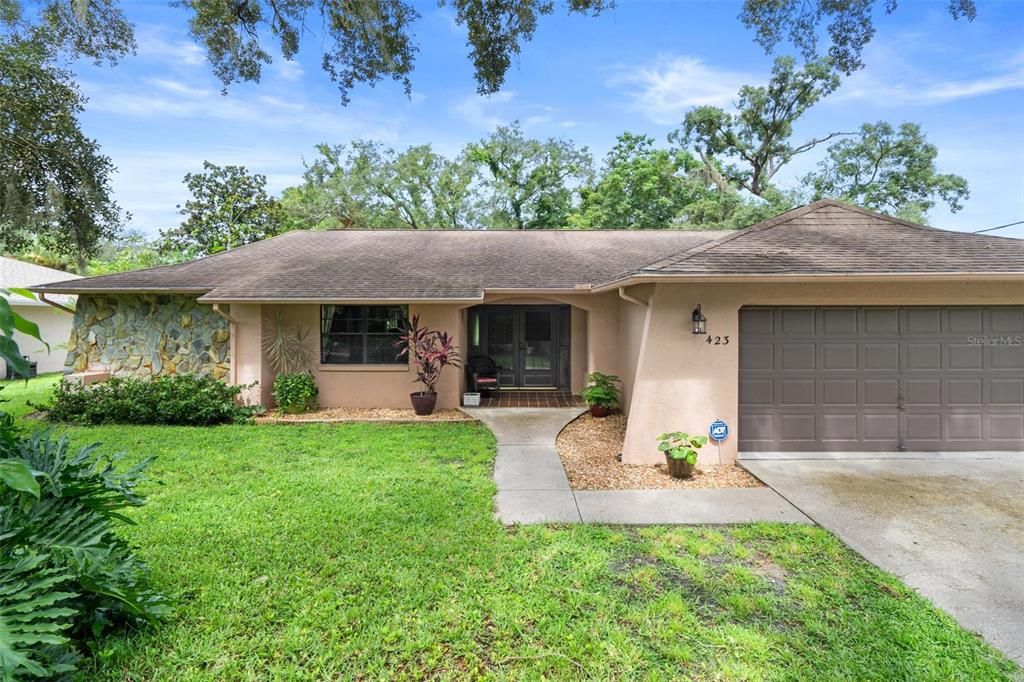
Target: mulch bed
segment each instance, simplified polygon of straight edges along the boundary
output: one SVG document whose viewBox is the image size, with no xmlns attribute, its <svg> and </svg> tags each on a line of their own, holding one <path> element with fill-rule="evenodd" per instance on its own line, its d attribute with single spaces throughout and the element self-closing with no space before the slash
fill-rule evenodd
<svg viewBox="0 0 1024 682">
<path fill-rule="evenodd" d="M 762 483 L 746 471 L 734 465 L 700 465 L 690 479 L 677 479 L 670 476 L 665 465 L 634 465 L 618 462 L 617 457 L 621 451 L 626 429 L 627 419 L 622 415 L 613 415 L 600 419 L 584 414 L 566 426 L 557 438 L 556 446 L 572 488 L 579 490 L 609 490 L 667 488 L 743 488 L 762 487 Z"/>
<path fill-rule="evenodd" d="M 432 422 L 473 422 L 478 420 L 460 409 L 437 409 L 431 415 L 417 416 L 411 408 L 330 408 L 301 414 L 285 414 L 274 411 L 269 412 L 256 418 L 255 423 L 260 424 L 325 423 L 372 423 L 376 422 L 407 423 Z"/>
</svg>

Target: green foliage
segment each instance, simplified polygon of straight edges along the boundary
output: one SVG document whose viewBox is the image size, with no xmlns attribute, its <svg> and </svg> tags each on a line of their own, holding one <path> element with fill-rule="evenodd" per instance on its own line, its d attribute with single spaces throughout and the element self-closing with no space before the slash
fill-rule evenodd
<svg viewBox="0 0 1024 682">
<path fill-rule="evenodd" d="M 114 237 L 121 228 L 123 217 L 112 197 L 110 179 L 115 169 L 110 159 L 101 153 L 96 142 L 82 132 L 78 119 L 85 101 L 69 72 L 53 64 L 52 43 L 25 39 L 10 34 L 0 37 L 0 247 L 16 252 L 35 242 L 56 252 L 76 259 L 79 271 L 84 271 L 88 260 L 103 240 Z"/>
<path fill-rule="evenodd" d="M 0 440 L 0 674 L 5 679 L 60 676 L 74 671 L 82 644 L 126 624 L 156 621 L 169 613 L 168 601 L 150 585 L 147 567 L 134 557 L 128 544 L 115 533 L 116 522 L 130 522 L 122 513 L 125 509 L 143 505 L 144 499 L 135 491 L 151 461 L 147 458 L 121 471 L 115 466 L 121 457 L 97 458 L 94 446 L 73 449 L 67 436 L 57 439 L 44 430 L 27 437 L 9 433 Z M 9 419 L 0 428 L 11 429 Z"/>
<path fill-rule="evenodd" d="M 838 69 L 847 75 L 863 67 L 862 52 L 875 33 L 872 13 L 879 0 L 745 0 L 740 18 L 747 27 L 755 29 L 757 41 L 770 55 L 779 43 L 788 39 L 808 61 L 818 57 L 817 45 L 821 25 L 828 20 L 826 30 L 831 40 L 827 55 Z M 975 0 L 948 0 L 948 10 L 954 20 L 964 17 L 972 22 L 976 15 Z M 897 0 L 885 0 L 884 9 L 887 15 L 897 8 Z"/>
<path fill-rule="evenodd" d="M 356 139 L 348 146 L 318 145 L 319 157 L 306 167 L 303 185 L 285 190 L 282 196 L 282 207 L 290 225 L 299 229 L 361 227 L 384 228 L 462 228 L 479 226 L 479 217 L 470 187 L 477 175 L 475 166 L 464 158 L 450 160 L 434 152 L 429 145 L 413 146 L 400 152 L 376 142 Z"/>
<path fill-rule="evenodd" d="M 200 375 L 161 376 L 150 380 L 128 377 L 114 377 L 105 382 L 87 385 L 62 380 L 55 388 L 49 405 L 38 405 L 39 409 L 46 410 L 51 421 L 68 422 L 80 424 L 150 424 L 202 426 L 246 421 L 253 415 L 253 409 L 239 405 L 237 399 L 244 387 L 229 385 L 210 376 Z"/>
<path fill-rule="evenodd" d="M 338 86 L 343 104 L 348 102 L 350 90 L 359 83 L 373 85 L 386 78 L 402 83 L 407 93 L 412 92 L 410 78 L 418 49 L 411 29 L 420 16 L 413 3 L 398 0 L 287 0 L 250 0 L 241 4 L 230 0 L 175 0 L 172 4 L 190 11 L 189 25 L 192 36 L 204 47 L 215 74 L 225 86 L 236 82 L 260 80 L 263 67 L 273 60 L 265 40 L 273 40 L 285 59 L 294 59 L 304 39 L 322 51 L 322 68 Z M 448 0 L 441 2 L 454 10 L 456 24 L 465 27 L 478 90 L 482 95 L 499 91 L 512 60 L 519 54 L 522 43 L 531 40 L 540 16 L 553 13 L 555 3 L 550 0 L 500 0 L 483 3 L 473 0 Z M 611 4 L 608 0 L 567 0 L 564 5 L 569 12 L 596 14 Z M 315 34 L 308 27 L 321 27 Z"/>
<path fill-rule="evenodd" d="M 189 259 L 189 255 L 183 251 L 171 249 L 157 241 L 152 241 L 140 232 L 129 230 L 114 239 L 101 243 L 96 254 L 90 262 L 88 271 L 91 276 L 122 272 L 183 262 Z"/>
<path fill-rule="evenodd" d="M 572 142 L 562 139 L 538 140 L 526 137 L 517 122 L 509 126 L 500 126 L 490 136 L 479 142 L 466 146 L 466 157 L 485 169 L 485 204 L 493 208 L 490 226 L 516 229 L 557 228 L 566 226 L 572 209 L 577 186 L 587 184 L 592 176 L 592 158 L 586 147 L 579 148 Z"/>
<path fill-rule="evenodd" d="M 318 388 L 312 374 L 308 372 L 299 372 L 297 373 L 283 373 L 276 376 L 273 386 L 273 396 L 278 406 L 283 412 L 291 414 L 305 412 L 317 408 Z"/>
<path fill-rule="evenodd" d="M 568 218 L 569 226 L 580 228 L 617 228 L 644 229 L 669 227 L 685 208 L 707 193 L 702 183 L 692 175 L 701 165 L 688 151 L 656 148 L 652 137 L 625 132 L 618 136 L 616 144 L 608 154 L 601 175 L 594 185 L 581 190 L 581 206 Z"/>
<path fill-rule="evenodd" d="M 865 123 L 856 137 L 841 140 L 829 146 L 827 158 L 820 163 L 817 171 L 806 176 L 802 182 L 813 189 L 815 199 L 826 197 L 839 198 L 864 207 L 921 222 L 939 198 L 944 201 L 953 213 L 962 209 L 962 201 L 969 197 L 968 183 L 962 176 L 938 173 L 935 163 L 938 151 L 934 145 L 928 143 L 918 124 L 904 123 L 897 129 L 884 121 L 873 124 Z"/>
<path fill-rule="evenodd" d="M 698 456 L 698 450 L 708 443 L 707 436 L 692 436 L 684 432 L 671 432 L 658 436 L 658 449 L 673 459 L 684 460 L 691 465 L 696 464 Z"/>
<path fill-rule="evenodd" d="M 219 166 L 204 160 L 202 172 L 185 174 L 184 182 L 193 196 L 178 210 L 186 218 L 178 228 L 161 231 L 165 250 L 185 252 L 192 256 L 204 256 L 265 239 L 281 232 L 281 219 L 279 202 L 266 193 L 266 177 L 261 174 L 250 174 L 244 166 Z"/>
<path fill-rule="evenodd" d="M 586 376 L 587 386 L 582 389 L 581 396 L 587 402 L 588 406 L 612 409 L 617 408 L 621 402 L 621 393 L 618 387 L 621 381 L 618 376 L 605 374 L 598 372 L 591 372 Z"/>
<path fill-rule="evenodd" d="M 735 115 L 713 106 L 696 107 L 686 114 L 683 127 L 670 135 L 670 139 L 695 148 L 709 173 L 716 177 L 716 183 L 722 185 L 722 179 L 757 196 L 762 194 L 775 174 L 795 157 L 842 133 L 834 133 L 797 144 L 792 144 L 793 124 L 812 106 L 839 86 L 840 81 L 827 60 L 812 61 L 799 70 L 794 60 L 788 57 L 780 57 L 775 60 L 770 81 L 766 86 L 743 86 L 740 90 Z M 722 165 L 715 162 L 729 158 L 736 161 Z"/>
<path fill-rule="evenodd" d="M 35 300 L 35 295 L 25 289 L 9 288 L 0 290 L 0 357 L 16 376 L 28 377 L 29 363 L 22 355 L 13 337 L 15 331 L 19 332 L 40 341 L 43 341 L 37 324 L 23 317 L 13 309 L 5 296 L 12 294 Z"/>
</svg>

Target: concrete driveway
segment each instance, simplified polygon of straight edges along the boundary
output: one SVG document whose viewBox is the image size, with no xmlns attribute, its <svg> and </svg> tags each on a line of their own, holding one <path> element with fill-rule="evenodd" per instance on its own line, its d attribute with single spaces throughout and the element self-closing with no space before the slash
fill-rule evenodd
<svg viewBox="0 0 1024 682">
<path fill-rule="evenodd" d="M 898 577 L 1019 663 L 1024 665 L 1024 455 L 960 456 L 937 455 L 927 459 L 913 459 L 897 454 L 887 459 L 756 459 L 744 458 L 741 464 L 816 522 L 834 533 L 866 559 Z"/>
</svg>

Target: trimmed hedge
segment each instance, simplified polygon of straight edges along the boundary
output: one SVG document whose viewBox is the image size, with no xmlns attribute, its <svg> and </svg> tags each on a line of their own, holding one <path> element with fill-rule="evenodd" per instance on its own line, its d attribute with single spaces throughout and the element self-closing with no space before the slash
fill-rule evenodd
<svg viewBox="0 0 1024 682">
<path fill-rule="evenodd" d="M 317 404 L 318 390 L 313 376 L 307 372 L 280 374 L 276 377 L 273 386 L 273 396 L 280 409 L 286 413 L 302 413 L 315 408 Z"/>
<path fill-rule="evenodd" d="M 62 380 L 55 388 L 50 406 L 37 406 L 47 411 L 49 420 L 88 425 L 109 424 L 174 425 L 202 426 L 246 421 L 254 415 L 255 408 L 240 406 L 237 399 L 244 386 L 232 386 L 212 377 L 203 375 L 176 375 L 147 380 L 131 377 L 115 377 L 105 382 L 86 386 Z"/>
</svg>

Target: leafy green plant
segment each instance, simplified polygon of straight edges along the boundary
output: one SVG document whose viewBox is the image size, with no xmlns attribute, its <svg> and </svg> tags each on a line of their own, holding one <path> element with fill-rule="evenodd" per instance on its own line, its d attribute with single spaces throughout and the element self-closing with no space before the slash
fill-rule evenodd
<svg viewBox="0 0 1024 682">
<path fill-rule="evenodd" d="M 273 396 L 279 408 L 286 413 L 299 413 L 308 411 L 316 407 L 318 394 L 318 389 L 313 376 L 308 371 L 288 374 L 278 374 L 274 381 L 273 388 Z"/>
<path fill-rule="evenodd" d="M 24 318 L 13 309 L 4 294 L 15 294 L 35 301 L 35 295 L 25 289 L 9 288 L 0 290 L 0 357 L 16 376 L 28 377 L 29 363 L 22 355 L 13 337 L 15 330 L 43 342 L 37 324 Z M 49 348 L 48 344 L 43 343 Z"/>
<path fill-rule="evenodd" d="M 0 442 L 0 675 L 4 680 L 65 675 L 74 671 L 81 643 L 123 624 L 155 621 L 169 614 L 168 600 L 150 585 L 147 567 L 134 556 L 129 545 L 115 533 L 115 523 L 133 523 L 121 512 L 145 502 L 135 489 L 142 482 L 151 458 L 120 472 L 116 466 L 118 458 L 96 458 L 94 446 L 72 449 L 66 436 L 56 439 L 46 430 L 27 437 L 9 433 Z M 0 427 L 13 430 L 8 417 Z"/>
<path fill-rule="evenodd" d="M 658 449 L 672 459 L 683 460 L 692 465 L 697 463 L 698 450 L 708 443 L 707 436 L 693 436 L 683 432 L 672 432 L 663 434 L 658 437 L 659 444 Z"/>
<path fill-rule="evenodd" d="M 50 405 L 33 405 L 47 412 L 49 420 L 89 425 L 113 423 L 136 424 L 201 426 L 246 421 L 253 415 L 255 408 L 238 405 L 237 397 L 246 386 L 232 386 L 210 376 L 198 375 L 175 375 L 146 380 L 132 377 L 115 377 L 105 382 L 87 385 L 62 380 L 55 388 Z"/>
<path fill-rule="evenodd" d="M 586 380 L 588 385 L 582 390 L 581 395 L 589 406 L 610 409 L 617 408 L 621 402 L 621 393 L 618 387 L 620 380 L 619 376 L 605 374 L 598 372 L 592 372 L 587 375 Z"/>
</svg>

